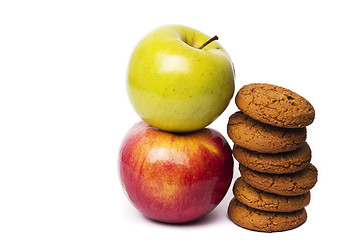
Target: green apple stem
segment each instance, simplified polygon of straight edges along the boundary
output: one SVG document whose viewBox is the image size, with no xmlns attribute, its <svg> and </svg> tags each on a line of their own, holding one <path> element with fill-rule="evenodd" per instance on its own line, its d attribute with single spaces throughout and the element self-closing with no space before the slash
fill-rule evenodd
<svg viewBox="0 0 360 240">
<path fill-rule="evenodd" d="M 210 43 L 216 40 L 218 40 L 218 36 L 215 35 L 215 36 L 211 38 L 199 47 L 199 49 L 202 49 Z"/>
</svg>

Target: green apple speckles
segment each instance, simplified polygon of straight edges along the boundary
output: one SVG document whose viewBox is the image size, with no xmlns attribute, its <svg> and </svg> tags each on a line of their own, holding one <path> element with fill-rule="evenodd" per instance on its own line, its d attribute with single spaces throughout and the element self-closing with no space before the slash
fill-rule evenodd
<svg viewBox="0 0 360 240">
<path fill-rule="evenodd" d="M 213 121 L 224 111 L 233 95 L 234 91 L 234 70 L 230 57 L 217 41 L 217 37 L 211 38 L 195 29 L 178 25 L 166 25 L 151 32 L 140 41 L 133 52 L 129 64 L 127 84 L 130 100 L 136 111 L 142 119 L 151 125 L 163 130 L 175 132 L 184 132 L 197 130 L 207 126 Z"/>
</svg>

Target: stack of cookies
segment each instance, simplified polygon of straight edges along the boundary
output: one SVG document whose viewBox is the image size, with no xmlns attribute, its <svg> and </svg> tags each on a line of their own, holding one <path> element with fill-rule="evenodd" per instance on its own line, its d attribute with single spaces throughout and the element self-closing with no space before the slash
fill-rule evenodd
<svg viewBox="0 0 360 240">
<path fill-rule="evenodd" d="M 283 231 L 298 227 L 306 221 L 307 214 L 304 208 L 310 201 L 310 190 L 317 181 L 317 169 L 310 163 L 311 157 L 311 150 L 306 141 L 307 134 L 306 127 L 314 121 L 315 111 L 312 105 L 303 97 L 285 88 L 268 84 L 250 84 L 241 88 L 237 94 L 235 101 L 240 111 L 235 113 L 229 118 L 228 127 L 228 135 L 234 143 L 233 154 L 239 163 L 240 176 L 235 182 L 233 189 L 234 197 L 229 204 L 228 215 L 235 224 L 248 229 L 266 232 Z"/>
</svg>

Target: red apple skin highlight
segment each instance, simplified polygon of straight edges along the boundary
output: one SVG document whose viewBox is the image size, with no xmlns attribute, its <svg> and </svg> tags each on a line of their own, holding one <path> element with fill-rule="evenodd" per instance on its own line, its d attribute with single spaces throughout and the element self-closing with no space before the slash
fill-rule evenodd
<svg viewBox="0 0 360 240">
<path fill-rule="evenodd" d="M 119 156 L 119 172 L 122 185 L 131 203 L 143 214 L 150 219 L 170 223 L 184 223 L 198 219 L 210 212 L 220 203 L 228 190 L 233 176 L 233 161 L 231 149 L 225 138 L 219 132 L 207 128 L 191 133 L 174 134 L 156 129 L 144 122 L 136 124 L 130 129 L 121 146 Z"/>
</svg>

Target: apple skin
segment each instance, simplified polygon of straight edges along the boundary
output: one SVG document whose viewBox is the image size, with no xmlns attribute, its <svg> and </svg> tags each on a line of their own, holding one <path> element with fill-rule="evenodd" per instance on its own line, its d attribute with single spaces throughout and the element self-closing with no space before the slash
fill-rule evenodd
<svg viewBox="0 0 360 240">
<path fill-rule="evenodd" d="M 142 214 L 151 219 L 168 223 L 183 223 L 199 219 L 214 209 L 221 201 L 227 192 L 231 183 L 233 175 L 233 161 L 231 149 L 225 138 L 217 131 L 205 128 L 197 132 L 177 134 L 159 130 L 142 121 L 131 128 L 123 141 L 120 150 L 118 162 L 120 179 L 124 190 L 130 201 Z"/>
<path fill-rule="evenodd" d="M 211 38 L 195 29 L 179 25 L 165 25 L 147 34 L 136 46 L 130 58 L 127 79 L 127 88 L 130 101 L 139 116 L 149 124 L 164 131 L 179 132 L 195 131 L 205 127 L 215 120 L 227 107 L 234 93 L 234 71 L 232 62 L 229 55 L 217 41 L 213 41 L 202 49 L 198 49 L 201 45 Z"/>
</svg>

